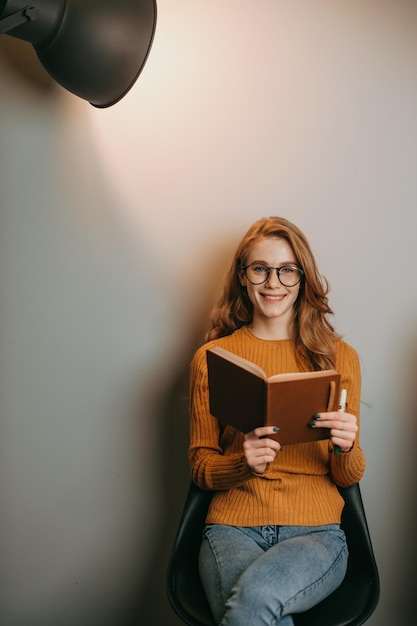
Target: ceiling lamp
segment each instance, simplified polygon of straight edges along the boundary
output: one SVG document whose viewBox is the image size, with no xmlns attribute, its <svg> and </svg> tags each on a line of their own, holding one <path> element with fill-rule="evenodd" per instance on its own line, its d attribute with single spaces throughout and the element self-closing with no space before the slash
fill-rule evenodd
<svg viewBox="0 0 417 626">
<path fill-rule="evenodd" d="M 154 38 L 157 9 L 155 0 L 0 0 L 0 34 L 5 34 L 30 42 L 33 46 L 42 65 L 55 81 L 69 91 L 100 108 L 109 107 L 124 97 L 136 81 L 147 59 Z"/>
</svg>

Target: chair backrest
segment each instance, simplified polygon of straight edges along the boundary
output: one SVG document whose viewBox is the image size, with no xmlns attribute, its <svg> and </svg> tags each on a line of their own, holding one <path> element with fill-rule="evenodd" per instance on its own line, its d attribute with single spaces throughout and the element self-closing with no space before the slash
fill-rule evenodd
<svg viewBox="0 0 417 626">
<path fill-rule="evenodd" d="M 323 626 L 359 626 L 365 623 L 376 608 L 379 598 L 379 577 L 368 528 L 359 485 L 357 484 L 340 490 L 345 502 L 342 520 L 342 527 L 346 534 L 349 551 L 349 557 L 347 574 L 341 586 L 327 598 L 307 612 L 293 616 L 296 626 L 309 626 L 316 624 Z M 198 571 L 198 556 L 205 519 L 212 493 L 199 489 L 195 484 L 191 482 L 169 561 L 167 575 L 167 594 L 172 607 L 181 620 L 189 626 L 216 626 L 203 590 Z"/>
</svg>

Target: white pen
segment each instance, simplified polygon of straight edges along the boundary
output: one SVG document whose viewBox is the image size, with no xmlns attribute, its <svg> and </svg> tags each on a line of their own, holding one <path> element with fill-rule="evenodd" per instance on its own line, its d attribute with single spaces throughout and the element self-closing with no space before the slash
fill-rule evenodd
<svg viewBox="0 0 417 626">
<path fill-rule="evenodd" d="M 342 389 L 341 392 L 339 406 L 339 411 L 341 412 L 345 412 L 347 404 L 347 393 L 346 389 Z"/>
<path fill-rule="evenodd" d="M 341 392 L 339 404 L 339 411 L 341 412 L 345 412 L 347 404 L 347 393 L 346 389 L 342 389 Z M 337 455 L 339 454 L 340 450 L 339 446 L 335 445 L 334 448 L 334 454 Z"/>
</svg>

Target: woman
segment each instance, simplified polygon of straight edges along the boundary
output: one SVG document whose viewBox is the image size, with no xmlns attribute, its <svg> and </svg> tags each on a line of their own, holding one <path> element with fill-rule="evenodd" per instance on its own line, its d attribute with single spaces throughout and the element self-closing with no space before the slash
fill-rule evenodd
<svg viewBox="0 0 417 626">
<path fill-rule="evenodd" d="M 190 439 L 189 456 L 193 479 L 200 488 L 213 491 L 201 546 L 199 562 L 201 579 L 216 622 L 222 626 L 294 625 L 292 614 L 305 611 L 329 595 L 343 580 L 347 565 L 347 546 L 340 524 L 343 501 L 336 486 L 348 486 L 359 481 L 364 473 L 365 460 L 358 442 L 358 425 L 360 394 L 360 368 L 357 353 L 337 335 L 327 317 L 331 312 L 327 299 L 328 285 L 319 273 L 309 245 L 303 233 L 289 221 L 276 217 L 260 219 L 250 228 L 238 247 L 225 282 L 223 295 L 214 310 L 206 342 L 193 357 L 190 379 Z M 314 415 L 313 427 L 330 429 L 330 440 L 284 446 L 270 437 L 275 427 L 260 427 L 245 435 L 210 416 L 208 395 L 206 350 L 216 344 L 260 365 L 268 375 L 299 371 L 335 369 L 342 374 L 342 387 L 347 390 L 347 410 Z"/>
</svg>

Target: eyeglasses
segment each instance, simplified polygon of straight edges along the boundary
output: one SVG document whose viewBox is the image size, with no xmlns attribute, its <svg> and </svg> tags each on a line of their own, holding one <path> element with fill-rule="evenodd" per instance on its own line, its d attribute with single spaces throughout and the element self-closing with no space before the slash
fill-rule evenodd
<svg viewBox="0 0 417 626">
<path fill-rule="evenodd" d="M 258 285 L 265 283 L 269 279 L 271 271 L 275 270 L 278 278 L 280 282 L 283 286 L 290 287 L 296 286 L 301 280 L 304 274 L 303 270 L 294 265 L 290 265 L 274 268 L 261 263 L 255 263 L 250 265 L 241 267 L 245 274 L 251 284 Z"/>
</svg>

